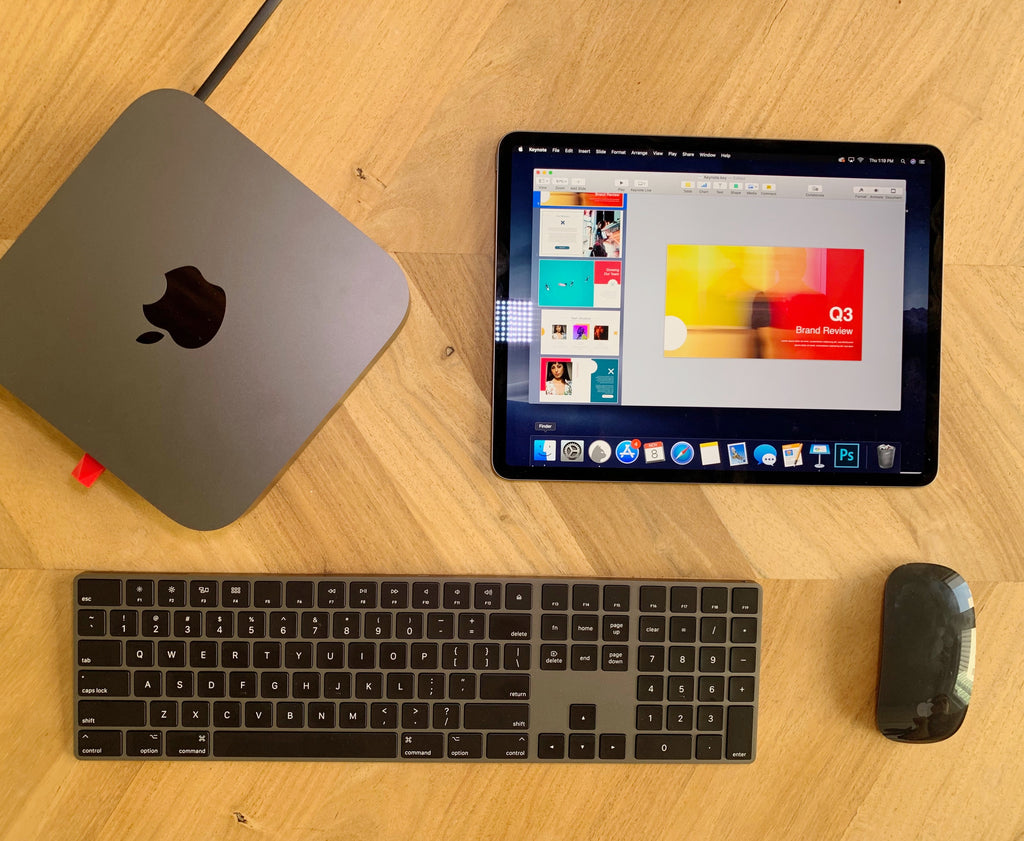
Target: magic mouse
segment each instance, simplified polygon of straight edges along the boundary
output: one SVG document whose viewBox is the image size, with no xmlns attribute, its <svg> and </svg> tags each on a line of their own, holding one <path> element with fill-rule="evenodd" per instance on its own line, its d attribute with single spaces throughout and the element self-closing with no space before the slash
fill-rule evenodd
<svg viewBox="0 0 1024 841">
<path fill-rule="evenodd" d="M 898 567 L 890 575 L 885 584 L 876 717 L 878 729 L 890 739 L 906 742 L 934 742 L 944 740 L 955 733 L 965 718 L 973 686 L 975 662 L 975 614 L 972 594 L 966 581 L 956 572 L 944 566 L 925 563 L 914 563 Z"/>
</svg>

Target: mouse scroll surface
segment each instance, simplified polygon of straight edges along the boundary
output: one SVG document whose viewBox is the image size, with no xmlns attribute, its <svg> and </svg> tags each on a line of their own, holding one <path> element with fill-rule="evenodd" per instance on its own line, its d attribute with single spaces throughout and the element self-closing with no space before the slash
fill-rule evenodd
<svg viewBox="0 0 1024 841">
<path fill-rule="evenodd" d="M 973 598 L 967 582 L 955 571 L 941 565 L 917 563 L 904 565 L 893 571 L 885 585 L 876 721 L 879 730 L 890 739 L 907 742 L 936 742 L 953 735 L 965 719 L 973 686 L 975 658 L 975 616 Z"/>
</svg>

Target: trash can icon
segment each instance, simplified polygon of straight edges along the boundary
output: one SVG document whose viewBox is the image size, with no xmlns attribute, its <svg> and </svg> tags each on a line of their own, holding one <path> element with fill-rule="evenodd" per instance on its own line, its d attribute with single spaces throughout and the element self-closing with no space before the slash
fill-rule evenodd
<svg viewBox="0 0 1024 841">
<path fill-rule="evenodd" d="M 877 446 L 877 456 L 879 468 L 886 469 L 890 469 L 894 466 L 895 446 L 888 444 L 881 444 Z"/>
</svg>

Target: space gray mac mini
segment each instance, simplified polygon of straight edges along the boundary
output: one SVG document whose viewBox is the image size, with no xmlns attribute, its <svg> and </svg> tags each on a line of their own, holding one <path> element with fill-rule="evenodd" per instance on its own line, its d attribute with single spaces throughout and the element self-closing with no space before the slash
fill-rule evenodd
<svg viewBox="0 0 1024 841">
<path fill-rule="evenodd" d="M 395 334 L 408 311 L 409 292 L 403 272 L 389 255 L 197 98 L 180 91 L 159 90 L 144 95 L 128 107 L 0 260 L 0 384 L 171 518 L 193 529 L 217 529 L 235 520 L 263 494 Z"/>
</svg>

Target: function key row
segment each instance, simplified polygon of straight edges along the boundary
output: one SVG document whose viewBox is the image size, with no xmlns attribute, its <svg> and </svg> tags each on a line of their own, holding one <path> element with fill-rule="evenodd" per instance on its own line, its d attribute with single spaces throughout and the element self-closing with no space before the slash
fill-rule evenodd
<svg viewBox="0 0 1024 841">
<path fill-rule="evenodd" d="M 374 581 L 292 580 L 239 580 L 127 579 L 123 583 L 117 579 L 83 579 L 78 580 L 77 603 L 81 606 L 108 607 L 135 607 L 274 608 L 369 609 L 527 610 L 532 609 L 532 583 L 485 583 L 421 581 Z"/>
<path fill-rule="evenodd" d="M 435 581 L 253 580 L 152 579 L 80 578 L 77 589 L 77 604 L 84 607 L 126 607 L 280 608 L 363 609 L 532 610 L 534 606 L 534 584 L 526 583 Z M 731 613 L 755 615 L 758 611 L 758 590 L 744 587 L 643 585 L 639 589 L 639 609 L 646 613 Z M 541 609 L 548 611 L 585 611 L 628 612 L 632 609 L 630 585 L 618 584 L 591 584 L 543 583 L 541 587 Z"/>
</svg>

